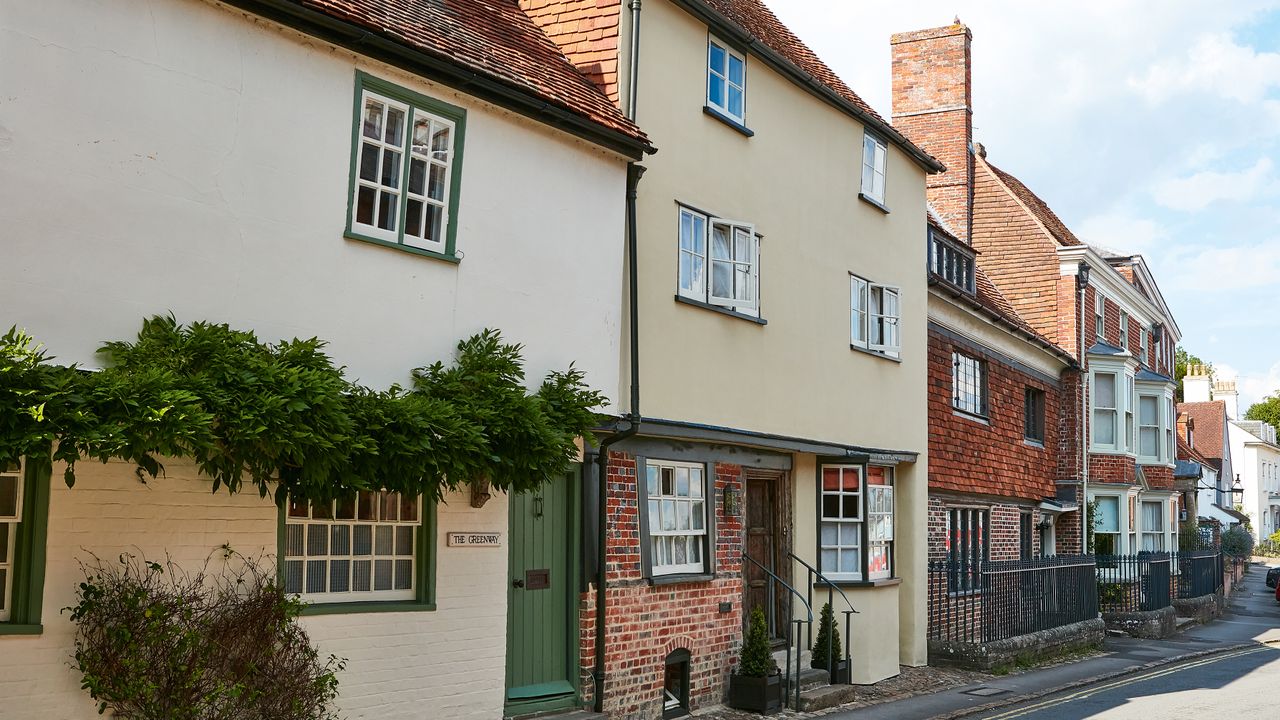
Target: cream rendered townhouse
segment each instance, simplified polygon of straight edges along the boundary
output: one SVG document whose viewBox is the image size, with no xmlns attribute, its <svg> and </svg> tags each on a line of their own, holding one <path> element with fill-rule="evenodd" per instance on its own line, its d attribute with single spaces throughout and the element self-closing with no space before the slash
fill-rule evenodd
<svg viewBox="0 0 1280 720">
<path fill-rule="evenodd" d="M 97 367 L 103 341 L 132 339 L 145 317 L 172 312 L 181 323 L 206 320 L 256 332 L 265 341 L 318 336 L 349 376 L 374 389 L 409 383 L 411 369 L 451 358 L 458 341 L 488 327 L 523 345 L 530 383 L 575 362 L 594 387 L 615 401 L 619 395 L 623 278 L 627 166 L 653 149 L 642 132 L 578 71 L 514 3 L 453 0 L 446 5 L 399 0 L 74 2 L 57 1 L 9 6 L 0 19 L 0 65 L 33 69 L 0 77 L 0 186 L 5 188 L 4 284 L 0 284 L 0 325 L 26 327 L 61 362 Z M 360 504 L 276 506 L 268 495 L 215 493 L 188 461 L 169 460 L 163 475 L 143 485 L 126 462 L 82 463 L 74 489 L 62 484 L 60 467 L 0 477 L 19 490 L 21 515 L 0 519 L 0 538 L 20 540 L 0 575 L 0 714 L 9 720 L 99 716 L 69 664 L 75 627 L 60 609 L 73 603 L 81 558 L 135 552 L 197 568 L 226 543 L 244 554 L 280 555 L 282 581 L 311 605 L 302 621 L 322 653 L 345 657 L 337 708 L 347 718 L 496 718 L 525 708 L 577 701 L 576 564 L 577 475 L 555 481 L 532 497 L 496 494 L 478 509 L 467 492 L 450 493 L 439 504 L 417 498 L 361 497 Z M 498 538 L 479 547 L 450 543 L 451 531 Z M 915 179 L 902 168 L 902 193 Z"/>
<path fill-rule="evenodd" d="M 922 271 L 926 224 L 924 178 L 942 167 L 880 118 L 758 0 L 657 0 L 647 3 L 522 0 L 524 6 L 566 53 L 635 119 L 663 151 L 649 161 L 638 186 L 632 376 L 638 392 L 603 447 L 606 499 L 604 574 L 583 598 L 583 672 L 593 680 L 594 706 L 615 718 L 655 719 L 723 702 L 748 615 L 758 606 L 766 611 L 777 646 L 807 649 L 816 627 L 788 620 L 806 620 L 828 598 L 819 576 L 844 592 L 833 597 L 840 632 L 851 604 L 852 682 L 869 683 L 898 674 L 899 664 L 925 664 L 926 390 L 926 283 Z"/>
</svg>

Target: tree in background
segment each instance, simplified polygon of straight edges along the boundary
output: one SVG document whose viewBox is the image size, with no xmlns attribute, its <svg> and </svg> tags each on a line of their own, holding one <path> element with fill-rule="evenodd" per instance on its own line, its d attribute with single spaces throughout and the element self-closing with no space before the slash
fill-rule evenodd
<svg viewBox="0 0 1280 720">
<path fill-rule="evenodd" d="M 1205 361 L 1196 356 L 1189 353 L 1183 347 L 1178 346 L 1175 351 L 1175 366 L 1174 370 L 1175 390 L 1175 400 L 1179 403 L 1184 402 L 1183 391 L 1183 379 L 1187 373 L 1189 366 L 1196 365 L 1205 365 L 1211 378 L 1214 373 L 1213 364 Z"/>
<path fill-rule="evenodd" d="M 1245 419 L 1265 422 L 1280 430 L 1280 390 L 1266 397 L 1261 401 L 1250 406 L 1245 415 Z"/>
</svg>

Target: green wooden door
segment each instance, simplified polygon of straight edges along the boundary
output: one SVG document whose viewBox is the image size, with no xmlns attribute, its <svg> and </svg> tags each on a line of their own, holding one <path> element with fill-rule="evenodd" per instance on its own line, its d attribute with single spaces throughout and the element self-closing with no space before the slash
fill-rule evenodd
<svg viewBox="0 0 1280 720">
<path fill-rule="evenodd" d="M 576 540 L 578 536 L 577 471 L 545 485 L 539 491 L 510 496 L 507 698 L 507 715 L 572 706 L 576 703 L 578 634 L 576 604 L 577 584 Z"/>
</svg>

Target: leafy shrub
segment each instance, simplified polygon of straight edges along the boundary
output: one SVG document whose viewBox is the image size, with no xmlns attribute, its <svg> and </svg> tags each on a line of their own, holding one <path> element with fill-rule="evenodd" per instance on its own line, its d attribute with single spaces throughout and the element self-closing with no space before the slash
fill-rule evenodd
<svg viewBox="0 0 1280 720">
<path fill-rule="evenodd" d="M 827 669 L 828 656 L 834 664 L 842 662 L 844 658 L 839 631 L 835 624 L 833 610 L 830 603 L 824 603 L 821 610 L 818 633 L 812 649 L 811 667 L 818 669 Z M 828 647 L 830 647 L 830 654 L 828 655 Z"/>
<path fill-rule="evenodd" d="M 1123 585 L 1118 583 L 1097 583 L 1099 606 L 1113 606 L 1123 602 L 1125 590 Z"/>
<path fill-rule="evenodd" d="M 1221 546 L 1224 553 L 1229 556 L 1236 557 L 1247 557 L 1251 556 L 1254 543 L 1254 539 L 1251 533 L 1242 526 L 1234 526 L 1222 533 L 1221 538 Z"/>
<path fill-rule="evenodd" d="M 123 553 L 116 563 L 107 564 L 95 557 L 91 565 L 81 564 L 85 577 L 78 587 L 76 605 L 65 609 L 76 626 L 74 665 L 82 675 L 82 686 L 98 704 L 99 714 L 111 710 L 113 717 L 132 720 L 325 720 L 337 718 L 330 706 L 337 694 L 337 674 L 345 662 L 332 656 L 323 660 L 296 619 L 303 605 L 283 592 L 271 572 L 260 568 L 257 562 L 227 550 L 227 568 L 219 574 L 185 572 L 170 560 L 163 565 Z"/>
<path fill-rule="evenodd" d="M 746 677 L 764 677 L 777 673 L 777 667 L 771 652 L 765 616 L 763 608 L 757 607 L 752 611 L 748 632 L 744 641 L 738 668 L 738 674 Z"/>
</svg>

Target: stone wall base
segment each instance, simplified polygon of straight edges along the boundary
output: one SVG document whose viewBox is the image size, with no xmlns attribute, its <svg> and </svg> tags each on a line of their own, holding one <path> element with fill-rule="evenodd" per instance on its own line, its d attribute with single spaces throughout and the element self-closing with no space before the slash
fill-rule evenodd
<svg viewBox="0 0 1280 720">
<path fill-rule="evenodd" d="M 1103 613 L 1102 617 L 1108 630 L 1123 632 L 1135 638 L 1160 639 L 1172 636 L 1176 630 L 1177 611 L 1171 606 L 1152 611 L 1109 613 Z"/>
<path fill-rule="evenodd" d="M 930 640 L 929 645 L 929 663 L 935 665 L 946 665 L 989 672 L 1012 668 L 1018 665 L 1028 665 L 1083 650 L 1101 647 L 1107 627 L 1101 618 L 1094 619 L 984 644 L 977 644 Z"/>
<path fill-rule="evenodd" d="M 1225 609 L 1225 597 L 1214 593 L 1191 598 L 1173 600 L 1173 606 L 1178 616 L 1183 617 L 1194 618 L 1199 624 L 1205 624 L 1221 616 Z"/>
</svg>

